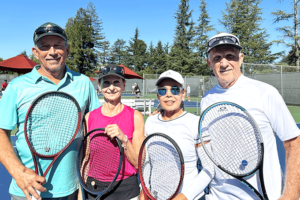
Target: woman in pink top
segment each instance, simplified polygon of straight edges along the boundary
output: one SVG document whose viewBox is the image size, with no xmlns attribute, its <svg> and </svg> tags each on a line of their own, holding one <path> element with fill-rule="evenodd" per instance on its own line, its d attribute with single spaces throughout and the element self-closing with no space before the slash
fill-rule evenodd
<svg viewBox="0 0 300 200">
<path fill-rule="evenodd" d="M 124 200 L 135 199 L 140 193 L 139 185 L 137 179 L 138 156 L 141 145 L 144 139 L 144 122 L 142 114 L 138 111 L 131 108 L 121 103 L 121 96 L 126 84 L 123 67 L 112 65 L 103 68 L 100 74 L 98 85 L 104 97 L 105 102 L 104 105 L 86 114 L 85 118 L 88 131 L 98 128 L 105 128 L 105 133 L 112 138 L 116 137 L 121 141 L 124 148 L 124 152 L 126 157 L 120 173 L 117 179 L 120 183 L 110 192 L 102 196 L 101 200 L 113 200 L 120 199 Z M 90 200 L 96 197 L 90 194 L 86 194 L 86 199 Z M 103 181 L 110 177 L 103 177 Z"/>
</svg>

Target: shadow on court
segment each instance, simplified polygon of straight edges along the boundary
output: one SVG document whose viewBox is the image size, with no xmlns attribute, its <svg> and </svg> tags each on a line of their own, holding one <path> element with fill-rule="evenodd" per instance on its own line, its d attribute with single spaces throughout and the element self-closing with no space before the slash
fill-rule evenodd
<svg viewBox="0 0 300 200">
<path fill-rule="evenodd" d="M 0 180 L 0 189 L 1 199 L 5 200 L 9 200 L 10 198 L 9 191 L 8 193 L 10 183 L 11 181 L 11 177 L 7 171 L 1 163 L 0 165 L 0 175 L 1 173 Z M 282 170 L 283 170 L 283 173 L 285 173 L 285 151 L 283 145 L 283 144 L 277 136 L 276 135 L 276 140 L 279 157 Z M 16 138 L 15 136 L 11 136 L 12 143 L 15 149 L 15 144 Z M 296 125 L 299 127 L 300 130 L 300 123 Z M 184 102 L 187 103 L 191 103 L 189 102 Z M 195 101 L 194 103 L 196 103 Z"/>
</svg>

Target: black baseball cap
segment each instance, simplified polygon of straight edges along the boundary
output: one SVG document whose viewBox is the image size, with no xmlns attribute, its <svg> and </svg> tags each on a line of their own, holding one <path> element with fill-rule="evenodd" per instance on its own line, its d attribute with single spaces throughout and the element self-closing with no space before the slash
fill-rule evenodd
<svg viewBox="0 0 300 200">
<path fill-rule="evenodd" d="M 124 70 L 124 68 L 120 66 L 116 65 L 109 65 L 104 67 L 100 70 L 99 75 L 99 79 L 101 79 L 105 77 L 110 75 L 114 75 L 119 77 L 123 79 L 125 79 Z"/>
<path fill-rule="evenodd" d="M 45 36 L 51 35 L 58 36 L 67 41 L 67 37 L 65 31 L 61 27 L 54 23 L 50 22 L 46 22 L 40 26 L 34 31 L 33 39 L 34 45 L 40 39 Z"/>
<path fill-rule="evenodd" d="M 239 40 L 235 35 L 227 33 L 220 33 L 214 36 L 209 39 L 207 48 L 207 52 L 208 54 L 210 50 L 215 47 L 223 45 L 227 45 L 237 47 L 238 49 L 242 49 L 241 45 Z"/>
</svg>

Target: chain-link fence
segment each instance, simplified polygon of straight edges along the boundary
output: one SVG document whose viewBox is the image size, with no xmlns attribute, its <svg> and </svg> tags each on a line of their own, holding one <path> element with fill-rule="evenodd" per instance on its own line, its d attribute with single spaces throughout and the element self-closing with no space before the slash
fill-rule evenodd
<svg viewBox="0 0 300 200">
<path fill-rule="evenodd" d="M 242 63 L 241 70 L 244 75 L 250 78 L 258 80 L 269 84 L 276 88 L 282 96 L 286 104 L 295 105 L 300 105 L 300 76 L 299 67 L 290 66 L 286 66 L 267 64 L 260 64 Z M 191 89 L 191 96 L 197 97 L 201 97 L 206 92 L 217 84 L 217 79 L 213 76 L 183 76 L 185 83 L 184 87 L 186 88 L 186 84 L 189 84 Z M 140 89 L 142 94 L 145 95 L 158 92 L 157 91 L 155 84 L 160 74 L 143 74 L 144 80 L 140 79 L 127 79 L 126 84 L 125 93 L 133 93 L 132 84 L 137 83 Z M 18 75 L 4 75 L 3 73 L 0 77 L 0 84 L 2 84 L 6 78 L 6 80 L 10 81 Z M 93 84 L 96 90 L 97 85 L 97 81 L 92 81 Z M 93 77 L 96 79 L 98 77 Z"/>
<path fill-rule="evenodd" d="M 186 84 L 189 84 L 191 91 L 190 95 L 196 97 L 202 96 L 203 93 L 202 88 L 203 84 L 204 76 L 183 76 L 185 84 L 184 83 L 184 88 L 186 88 Z M 144 74 L 145 79 L 144 82 L 144 93 L 147 94 L 155 93 L 157 92 L 157 88 L 155 85 L 156 81 L 157 82 L 159 75 L 160 74 Z"/>
<path fill-rule="evenodd" d="M 141 79 L 128 79 L 126 80 L 126 84 L 125 91 L 122 93 L 131 93 L 133 92 L 132 85 L 135 83 L 137 83 L 140 88 L 141 91 L 143 91 L 143 80 Z M 98 81 L 98 77 L 92 77 L 97 80 L 93 81 L 92 82 L 92 83 L 95 89 L 97 88 Z"/>
<path fill-rule="evenodd" d="M 293 105 L 300 105 L 300 76 L 299 67 L 291 66 L 286 66 L 266 64 L 260 64 L 242 63 L 241 70 L 244 75 L 250 78 L 264 82 L 269 84 L 276 88 L 282 96 L 286 104 Z M 217 84 L 217 80 L 216 77 L 206 77 L 204 84 L 205 91 L 209 90 Z"/>
<path fill-rule="evenodd" d="M 291 66 L 278 65 L 266 64 L 260 64 L 242 63 L 241 70 L 244 75 L 250 78 L 258 80 L 269 84 L 276 88 L 282 96 L 286 104 L 293 105 L 300 105 L 300 74 L 299 67 Z M 185 83 L 185 88 L 188 83 L 191 88 L 191 96 L 197 97 L 201 97 L 206 92 L 217 84 L 217 78 L 213 76 L 183 76 Z M 145 94 L 150 93 L 156 93 L 156 88 L 155 84 L 160 74 L 144 74 L 145 81 L 144 82 L 144 90 Z"/>
</svg>

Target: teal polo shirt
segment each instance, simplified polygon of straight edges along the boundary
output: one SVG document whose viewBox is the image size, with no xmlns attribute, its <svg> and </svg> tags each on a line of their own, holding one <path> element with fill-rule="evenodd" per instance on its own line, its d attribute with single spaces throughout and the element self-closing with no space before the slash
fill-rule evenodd
<svg viewBox="0 0 300 200">
<path fill-rule="evenodd" d="M 81 116 L 84 117 L 86 113 L 99 107 L 100 103 L 94 88 L 89 78 L 82 74 L 72 71 L 66 67 L 66 72 L 64 78 L 60 81 L 58 85 L 55 84 L 47 78 L 39 74 L 37 70 L 41 66 L 35 66 L 31 72 L 13 79 L 8 85 L 5 92 L 0 101 L 0 128 L 2 129 L 13 130 L 17 125 L 18 131 L 16 134 L 17 139 L 16 144 L 17 155 L 24 166 L 35 171 L 32 157 L 24 135 L 24 125 L 26 114 L 33 100 L 42 93 L 50 91 L 60 91 L 65 92 L 73 96 L 78 102 L 81 109 Z M 78 189 L 78 180 L 76 170 L 76 162 L 77 150 L 80 144 L 80 140 L 82 136 L 82 123 L 74 141 L 58 159 L 46 176 L 47 183 L 42 186 L 47 187 L 47 192 L 41 193 L 42 198 L 53 198 L 66 196 L 72 193 Z M 9 193 L 18 196 L 26 197 L 17 185 L 13 178 L 9 189 Z M 51 162 L 51 159 L 38 159 L 38 160 L 43 172 L 44 172 Z"/>
</svg>

